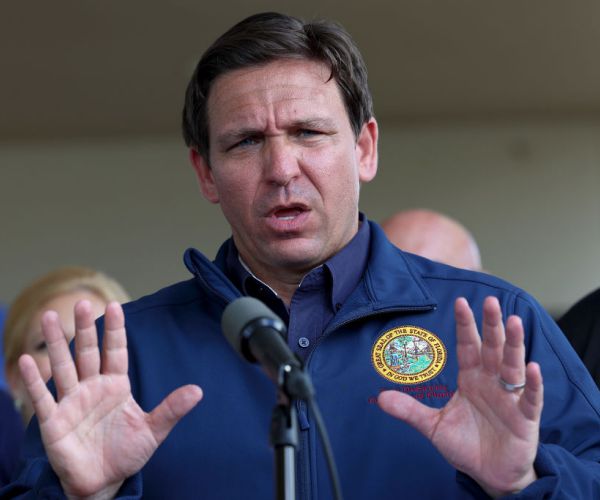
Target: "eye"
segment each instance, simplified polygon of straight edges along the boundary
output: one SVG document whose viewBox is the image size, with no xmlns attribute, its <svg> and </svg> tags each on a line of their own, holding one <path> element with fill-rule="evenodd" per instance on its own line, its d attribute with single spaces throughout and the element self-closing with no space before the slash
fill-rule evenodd
<svg viewBox="0 0 600 500">
<path fill-rule="evenodd" d="M 228 151 L 238 148 L 244 148 L 248 147 L 253 146 L 259 143 L 260 139 L 259 137 L 255 136 L 248 136 L 250 137 L 246 137 L 232 145 L 232 146 L 228 148 Z"/>
<path fill-rule="evenodd" d="M 303 138 L 308 138 L 316 136 L 322 134 L 320 131 L 312 129 L 299 129 L 297 132 L 297 136 Z"/>
<path fill-rule="evenodd" d="M 46 350 L 47 346 L 45 341 L 41 341 L 34 346 L 34 351 L 37 352 L 41 352 Z"/>
<path fill-rule="evenodd" d="M 239 142 L 238 142 L 237 146 L 248 146 L 256 144 L 258 141 L 253 137 L 248 137 Z"/>
</svg>

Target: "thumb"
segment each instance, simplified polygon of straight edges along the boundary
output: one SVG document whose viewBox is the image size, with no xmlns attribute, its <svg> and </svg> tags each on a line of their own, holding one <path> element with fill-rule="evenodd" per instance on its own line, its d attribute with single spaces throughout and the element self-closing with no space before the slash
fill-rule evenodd
<svg viewBox="0 0 600 500">
<path fill-rule="evenodd" d="M 378 397 L 378 404 L 381 409 L 392 416 L 407 423 L 422 433 L 428 438 L 431 438 L 439 410 L 431 408 L 419 402 L 411 396 L 394 390 L 388 390 L 380 393 Z"/>
<path fill-rule="evenodd" d="M 169 394 L 149 415 L 149 426 L 158 444 L 162 442 L 181 418 L 187 414 L 202 398 L 203 394 L 201 388 L 195 385 L 187 385 L 178 388 Z"/>
</svg>

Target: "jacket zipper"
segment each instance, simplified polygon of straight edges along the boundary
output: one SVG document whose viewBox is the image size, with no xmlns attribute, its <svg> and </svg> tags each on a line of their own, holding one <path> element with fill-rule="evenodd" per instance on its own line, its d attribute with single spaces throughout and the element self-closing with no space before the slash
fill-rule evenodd
<svg viewBox="0 0 600 500">
<path fill-rule="evenodd" d="M 307 411 L 306 403 L 302 401 L 297 401 L 297 406 L 299 425 L 301 433 L 300 446 L 298 453 L 298 495 L 300 500 L 318 500 L 313 498 L 312 491 L 310 451 L 310 432 L 316 432 Z M 304 364 L 305 369 L 307 370 L 311 359 L 314 352 L 322 341 L 334 331 L 339 329 L 355 321 L 383 313 L 402 312 L 423 312 L 436 309 L 434 305 L 418 306 L 386 309 L 378 311 L 353 316 L 336 325 L 329 329 L 326 329 L 315 344 L 314 348 L 310 352 Z"/>
</svg>

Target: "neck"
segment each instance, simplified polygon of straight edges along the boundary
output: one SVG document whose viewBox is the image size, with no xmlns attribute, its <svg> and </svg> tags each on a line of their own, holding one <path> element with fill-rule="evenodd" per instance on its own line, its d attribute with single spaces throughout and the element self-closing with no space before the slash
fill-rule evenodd
<svg viewBox="0 0 600 500">
<path fill-rule="evenodd" d="M 239 254 L 240 261 L 247 271 L 251 273 L 256 278 L 266 285 L 288 306 L 290 305 L 292 296 L 297 288 L 306 272 L 291 272 L 287 270 L 277 269 L 263 269 L 255 265 L 251 267 Z"/>
</svg>

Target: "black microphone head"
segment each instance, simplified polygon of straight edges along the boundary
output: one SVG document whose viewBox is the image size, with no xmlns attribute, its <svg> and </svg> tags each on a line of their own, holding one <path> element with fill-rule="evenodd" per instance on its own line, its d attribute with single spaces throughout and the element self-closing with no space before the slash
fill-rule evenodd
<svg viewBox="0 0 600 500">
<path fill-rule="evenodd" d="M 285 339 L 286 331 L 286 326 L 278 316 L 259 300 L 249 297 L 244 297 L 235 300 L 228 305 L 223 312 L 221 325 L 224 336 L 236 352 L 244 359 L 253 363 L 260 363 L 269 377 L 290 398 L 310 399 L 314 393 L 310 378 L 303 369 L 302 362 L 290 349 Z"/>
<path fill-rule="evenodd" d="M 221 326 L 224 336 L 232 347 L 245 358 L 248 357 L 244 347 L 244 337 L 243 333 L 247 326 L 257 320 L 264 319 L 272 320 L 277 325 L 281 325 L 279 329 L 285 332 L 285 326 L 280 318 L 264 304 L 260 301 L 252 297 L 241 297 L 231 302 L 225 309 L 222 316 Z"/>
</svg>

